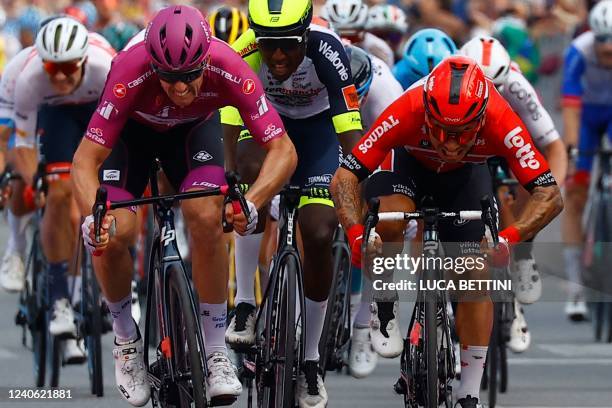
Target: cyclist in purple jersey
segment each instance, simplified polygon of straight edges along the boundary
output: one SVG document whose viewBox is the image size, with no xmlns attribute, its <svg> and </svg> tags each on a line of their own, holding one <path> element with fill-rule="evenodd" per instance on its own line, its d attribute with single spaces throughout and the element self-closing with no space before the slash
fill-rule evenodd
<svg viewBox="0 0 612 408">
<path fill-rule="evenodd" d="M 89 124 L 87 133 L 74 158 L 73 177 L 76 197 L 83 214 L 90 214 L 96 190 L 100 183 L 108 189 L 110 201 L 141 196 L 145 188 L 152 159 L 158 158 L 167 177 L 176 190 L 189 191 L 225 184 L 223 153 L 218 108 L 232 104 L 238 109 L 254 137 L 268 151 L 262 170 L 246 197 L 253 219 L 248 223 L 244 214 L 234 215 L 228 206 L 225 210 L 239 234 L 250 234 L 257 223 L 257 209 L 268 203 L 294 171 L 297 159 L 293 145 L 287 136 L 279 116 L 265 96 L 262 84 L 246 63 L 223 42 L 212 38 L 208 24 L 200 12 L 193 7 L 181 5 L 162 9 L 149 24 L 144 41 L 119 54 L 113 63 L 98 107 Z M 95 243 L 93 236 L 93 215 L 87 216 L 82 227 L 86 247 L 100 256 L 93 257 L 95 270 L 113 317 L 115 369 L 117 386 L 126 400 L 137 407 L 147 403 L 150 391 L 143 360 L 143 343 L 130 311 L 132 264 L 128 249 L 136 234 L 136 214 L 126 209 L 111 212 L 103 221 L 101 243 Z M 224 339 L 227 292 L 227 257 L 224 251 L 220 218 L 223 205 L 222 196 L 183 201 L 182 210 L 197 250 L 192 250 L 193 280 L 198 293 L 208 369 L 207 393 L 212 399 L 240 395 L 241 385 L 228 358 Z"/>
</svg>

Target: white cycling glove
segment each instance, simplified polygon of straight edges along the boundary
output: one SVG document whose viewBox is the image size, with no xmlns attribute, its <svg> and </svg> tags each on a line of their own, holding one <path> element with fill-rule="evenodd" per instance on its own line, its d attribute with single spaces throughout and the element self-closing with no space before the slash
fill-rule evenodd
<svg viewBox="0 0 612 408">
<path fill-rule="evenodd" d="M 246 228 L 246 235 L 248 235 L 252 234 L 255 230 L 257 226 L 258 220 L 258 212 L 256 207 L 255 204 L 248 200 L 245 200 L 250 214 L 251 219 Z"/>
</svg>

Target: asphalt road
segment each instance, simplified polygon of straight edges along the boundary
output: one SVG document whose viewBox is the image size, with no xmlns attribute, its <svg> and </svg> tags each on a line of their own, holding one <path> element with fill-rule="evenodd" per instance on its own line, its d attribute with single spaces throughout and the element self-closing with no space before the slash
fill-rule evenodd
<svg viewBox="0 0 612 408">
<path fill-rule="evenodd" d="M 544 300 L 526 308 L 526 316 L 532 335 L 532 347 L 521 355 L 510 354 L 509 363 L 509 392 L 499 396 L 499 407 L 612 407 L 612 345 L 593 343 L 592 328 L 588 323 L 572 324 L 563 316 L 564 282 L 559 277 L 563 266 L 558 247 L 560 234 L 558 219 L 539 235 L 538 242 L 547 243 L 536 247 L 535 253 L 541 270 L 546 272 Z M 86 366 L 62 367 L 60 388 L 71 391 L 71 400 L 16 400 L 8 398 L 11 390 L 33 389 L 32 353 L 21 346 L 21 331 L 13 324 L 18 296 L 0 292 L 0 398 L 0 407 L 39 407 L 44 406 L 69 407 L 127 407 L 114 387 L 112 351 L 112 336 L 108 335 L 103 339 L 105 398 L 90 397 Z M 399 360 L 380 360 L 376 371 L 367 379 L 358 380 L 346 375 L 328 374 L 326 385 L 330 397 L 329 408 L 375 408 L 402 407 L 401 398 L 393 393 L 392 386 L 399 374 Z M 555 94 L 558 85 L 555 80 L 543 80 L 540 88 L 548 106 L 555 107 L 558 100 Z M 6 229 L 3 225 L 0 229 L 0 248 L 4 248 Z M 410 309 L 406 303 L 402 308 L 402 322 L 407 320 Z M 233 406 L 239 407 L 247 406 L 244 397 Z M 559 114 L 553 107 L 551 110 L 558 124 Z M 486 400 L 484 391 L 481 396 Z"/>
</svg>

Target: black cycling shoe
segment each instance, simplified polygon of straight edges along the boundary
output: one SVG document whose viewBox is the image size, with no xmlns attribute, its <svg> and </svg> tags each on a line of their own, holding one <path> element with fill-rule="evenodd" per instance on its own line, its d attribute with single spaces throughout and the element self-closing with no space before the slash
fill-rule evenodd
<svg viewBox="0 0 612 408">
<path fill-rule="evenodd" d="M 465 398 L 459 399 L 456 403 L 455 408 L 482 408 L 482 406 L 479 402 L 478 398 L 471 397 L 471 395 L 467 395 Z"/>
</svg>

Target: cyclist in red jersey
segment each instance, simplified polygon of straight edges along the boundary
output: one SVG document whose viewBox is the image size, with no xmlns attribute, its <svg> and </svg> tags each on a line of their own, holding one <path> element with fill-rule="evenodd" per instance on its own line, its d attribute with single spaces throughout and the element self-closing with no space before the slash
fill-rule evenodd
<svg viewBox="0 0 612 408">
<path fill-rule="evenodd" d="M 363 231 L 361 198 L 359 184 L 381 165 L 388 153 L 392 152 L 390 170 L 374 183 L 366 183 L 366 196 L 380 196 L 380 211 L 414 211 L 422 196 L 432 196 L 437 207 L 447 211 L 479 208 L 482 194 L 492 194 L 488 170 L 483 163 L 491 156 L 504 156 L 519 182 L 532 194 L 525 210 L 515 223 L 499 233 L 500 245 L 496 251 L 487 251 L 496 265 L 508 264 L 508 244 L 516 243 L 529 238 L 546 225 L 562 210 L 563 205 L 559 189 L 544 158 L 535 148 L 525 126 L 473 60 L 460 56 L 451 56 L 438 65 L 427 78 L 416 84 L 386 109 L 343 162 L 333 178 L 331 188 L 339 218 L 347 233 L 355 264 L 361 264 L 361 244 Z M 459 303 L 456 315 L 456 325 L 461 345 L 461 384 L 455 394 L 458 400 L 456 408 L 480 408 L 478 396 L 492 323 L 493 306 L 487 292 L 481 292 L 477 301 Z M 389 337 L 378 345 L 389 357 L 402 351 L 398 324 L 398 302 L 388 293 L 379 293 L 373 314 L 371 335 L 378 335 L 382 332 Z M 467 243 L 449 251 L 452 256 L 482 256 L 480 247 L 484 234 L 484 225 L 479 221 L 439 226 L 440 241 Z M 405 223 L 381 223 L 376 229 L 384 243 L 402 243 Z M 487 279 L 488 271 L 472 269 L 466 272 L 461 279 Z M 378 342 L 373 337 L 373 347 Z"/>
</svg>

